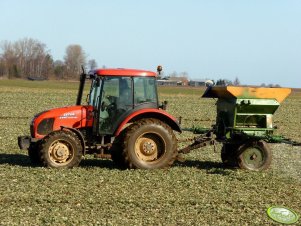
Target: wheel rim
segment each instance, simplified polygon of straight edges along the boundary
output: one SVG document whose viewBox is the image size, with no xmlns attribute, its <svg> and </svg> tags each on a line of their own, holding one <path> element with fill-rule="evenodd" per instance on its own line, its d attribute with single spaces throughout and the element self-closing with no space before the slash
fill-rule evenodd
<svg viewBox="0 0 301 226">
<path fill-rule="evenodd" d="M 64 140 L 57 140 L 50 145 L 49 150 L 49 156 L 51 161 L 57 164 L 62 165 L 66 165 L 73 159 L 74 153 L 74 149 L 73 149 L 71 144 L 68 142 Z"/>
<path fill-rule="evenodd" d="M 135 143 L 135 151 L 136 155 L 140 160 L 148 162 L 153 162 L 161 158 L 165 153 L 166 152 L 165 147 L 164 139 L 158 134 L 151 133 L 147 133 L 138 137 Z"/>
<path fill-rule="evenodd" d="M 265 156 L 261 149 L 258 147 L 249 147 L 244 151 L 242 155 L 243 159 L 244 162 L 246 166 L 250 169 L 257 169 L 261 167 L 264 163 L 265 159 Z"/>
</svg>

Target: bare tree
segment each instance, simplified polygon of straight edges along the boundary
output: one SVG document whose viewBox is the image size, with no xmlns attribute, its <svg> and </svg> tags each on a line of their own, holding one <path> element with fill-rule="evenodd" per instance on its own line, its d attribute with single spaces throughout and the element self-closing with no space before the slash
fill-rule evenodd
<svg viewBox="0 0 301 226">
<path fill-rule="evenodd" d="M 0 54 L 0 77 L 3 77 L 5 74 L 5 69 L 6 71 L 5 67 L 5 63 L 3 58 Z"/>
<path fill-rule="evenodd" d="M 226 79 L 218 79 L 216 83 L 216 85 L 223 86 L 233 85 L 232 84 L 232 82 L 230 80 Z"/>
<path fill-rule="evenodd" d="M 53 64 L 53 68 L 55 77 L 58 79 L 64 79 L 65 67 L 65 66 L 64 62 L 60 60 L 56 60 Z"/>
<path fill-rule="evenodd" d="M 240 84 L 240 82 L 237 76 L 233 82 L 234 87 L 235 86 L 239 86 Z"/>
<path fill-rule="evenodd" d="M 81 73 L 81 68 L 82 64 L 84 67 L 86 64 L 86 57 L 84 52 L 81 46 L 79 45 L 69 45 L 66 49 L 66 54 L 64 58 L 66 69 L 66 71 L 68 78 L 74 78 L 79 74 Z"/>
<path fill-rule="evenodd" d="M 183 73 L 182 71 L 179 75 L 179 77 L 184 77 L 188 79 L 188 74 L 185 70 Z"/>
<path fill-rule="evenodd" d="M 53 67 L 54 62 L 53 58 L 51 54 L 46 54 L 46 55 L 43 59 L 41 71 L 41 74 L 45 76 L 45 77 L 49 77 L 49 76 L 54 74 L 54 65 Z"/>
<path fill-rule="evenodd" d="M 47 49 L 46 51 L 46 45 L 37 40 L 29 38 L 25 38 L 20 40 L 13 43 L 6 41 L 2 43 L 1 47 L 3 52 L 2 57 L 3 64 L 5 65 L 6 74 L 11 78 L 14 77 L 25 77 L 30 76 L 41 77 L 45 78 L 51 73 L 50 66 L 52 63 L 52 58 Z"/>
<path fill-rule="evenodd" d="M 44 43 L 31 38 L 24 38 L 15 42 L 5 41 L 1 42 L 0 47 L 0 76 L 8 76 L 8 78 L 26 78 L 30 77 L 41 78 L 47 78 L 52 75 L 59 79 L 72 79 L 81 73 L 81 65 L 86 66 L 86 57 L 81 45 L 69 45 L 66 49 L 66 54 L 64 58 L 64 62 L 60 61 L 54 61 L 52 56 Z M 92 58 L 89 62 L 90 69 L 93 69 L 97 67 L 96 61 Z"/>
<path fill-rule="evenodd" d="M 14 75 L 14 70 L 12 69 L 16 68 L 17 60 L 17 58 L 14 51 L 12 43 L 8 41 L 4 41 L 1 46 L 3 52 L 2 56 L 3 62 L 5 66 L 5 74 L 7 74 L 9 78 L 10 78 L 17 75 L 15 73 Z"/>
<path fill-rule="evenodd" d="M 178 77 L 178 73 L 175 71 L 170 74 L 169 75 L 168 77 Z"/>
<path fill-rule="evenodd" d="M 90 59 L 88 62 L 88 66 L 89 70 L 93 70 L 97 68 L 97 64 L 95 59 Z"/>
</svg>

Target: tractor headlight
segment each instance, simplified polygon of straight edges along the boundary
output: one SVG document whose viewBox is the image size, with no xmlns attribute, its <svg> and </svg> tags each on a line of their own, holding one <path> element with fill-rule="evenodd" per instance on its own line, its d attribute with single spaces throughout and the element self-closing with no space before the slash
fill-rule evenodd
<svg viewBox="0 0 301 226">
<path fill-rule="evenodd" d="M 35 133 L 34 128 L 35 121 L 38 117 L 39 116 L 44 113 L 48 111 L 44 111 L 42 112 L 41 112 L 35 115 L 34 116 L 31 121 L 30 124 L 30 129 L 31 137 L 34 137 Z"/>
<path fill-rule="evenodd" d="M 53 131 L 54 118 L 45 118 L 47 119 L 43 119 L 39 124 L 37 128 L 37 133 L 41 135 L 46 135 L 51 132 Z"/>
</svg>

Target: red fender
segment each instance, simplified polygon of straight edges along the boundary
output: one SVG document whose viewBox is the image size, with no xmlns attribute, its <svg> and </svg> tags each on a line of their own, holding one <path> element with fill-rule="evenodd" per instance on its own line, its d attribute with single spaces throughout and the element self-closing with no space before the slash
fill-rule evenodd
<svg viewBox="0 0 301 226">
<path fill-rule="evenodd" d="M 121 123 L 113 135 L 118 136 L 123 129 L 126 124 L 141 118 L 154 118 L 158 119 L 167 124 L 174 130 L 180 132 L 182 132 L 178 122 L 176 118 L 169 114 L 165 111 L 161 109 L 148 108 L 140 110 L 134 112 L 125 118 L 125 120 Z"/>
</svg>

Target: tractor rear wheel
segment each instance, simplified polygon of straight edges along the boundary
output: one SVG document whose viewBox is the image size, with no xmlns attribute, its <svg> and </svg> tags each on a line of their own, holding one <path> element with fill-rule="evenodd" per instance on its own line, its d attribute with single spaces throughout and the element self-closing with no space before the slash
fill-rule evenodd
<svg viewBox="0 0 301 226">
<path fill-rule="evenodd" d="M 265 141 L 260 140 L 258 141 L 250 141 L 240 146 L 238 150 L 238 164 L 240 168 L 249 170 L 258 171 L 268 169 L 271 163 L 272 158 L 272 154 L 270 149 Z"/>
<path fill-rule="evenodd" d="M 126 169 L 126 165 L 124 157 L 122 151 L 123 142 L 124 142 L 125 133 L 127 129 L 125 129 L 120 135 L 116 137 L 113 143 L 111 148 L 110 149 L 112 159 L 114 163 L 115 163 L 118 168 L 122 169 Z"/>
<path fill-rule="evenodd" d="M 172 165 L 175 160 L 177 156 L 177 141 L 175 136 L 171 128 L 167 125 L 161 121 L 157 119 L 143 119 L 136 122 L 129 126 L 125 135 L 123 146 L 123 154 L 125 162 L 128 168 L 149 169 L 153 169 L 166 168 Z"/>
<path fill-rule="evenodd" d="M 43 165 L 48 167 L 55 168 L 71 168 L 79 165 L 82 157 L 82 148 L 81 143 L 77 136 L 73 132 L 67 131 L 62 130 L 60 131 L 56 131 L 51 133 L 45 137 L 42 141 L 40 146 L 41 154 L 41 161 Z"/>
<path fill-rule="evenodd" d="M 226 143 L 224 143 L 221 152 L 221 157 L 223 164 L 227 167 L 236 167 L 238 166 L 237 161 L 237 150 L 239 146 L 238 144 Z"/>
</svg>

